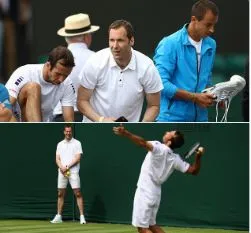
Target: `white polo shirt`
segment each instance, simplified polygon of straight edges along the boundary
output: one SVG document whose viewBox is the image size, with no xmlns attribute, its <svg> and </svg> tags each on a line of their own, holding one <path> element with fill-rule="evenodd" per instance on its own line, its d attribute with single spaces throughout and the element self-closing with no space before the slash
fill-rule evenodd
<svg viewBox="0 0 251 233">
<path fill-rule="evenodd" d="M 130 62 L 126 68 L 122 70 L 115 61 L 109 47 L 94 54 L 86 63 L 80 74 L 80 84 L 85 88 L 93 90 L 93 93 L 90 100 L 91 105 L 96 112 L 102 116 L 118 118 L 118 117 L 123 116 L 131 122 L 135 122 L 139 121 L 144 101 L 145 93 L 156 93 L 162 90 L 163 88 L 162 82 L 158 72 L 150 58 L 139 52 L 132 49 L 132 57 Z M 86 122 L 91 121 L 84 116 L 83 121 Z"/>
<path fill-rule="evenodd" d="M 42 120 L 45 122 L 51 121 L 53 116 L 53 110 L 60 100 L 63 106 L 73 106 L 75 97 L 75 90 L 71 81 L 72 80 L 67 79 L 59 85 L 55 85 L 45 81 L 43 77 L 43 68 L 44 64 L 29 64 L 20 67 L 13 73 L 6 84 L 6 88 L 9 90 L 9 95 L 17 99 L 18 96 L 23 86 L 29 82 L 34 82 L 40 84 L 41 88 L 41 102 Z"/>
<path fill-rule="evenodd" d="M 69 141 L 65 140 L 65 139 L 58 143 L 57 146 L 56 154 L 60 156 L 60 158 L 62 165 L 66 166 L 70 164 L 76 155 L 77 154 L 81 154 L 83 153 L 82 148 L 80 141 L 77 140 L 73 138 Z M 78 163 L 69 170 L 74 173 L 80 172 L 79 171 L 80 167 L 80 163 Z"/>
<path fill-rule="evenodd" d="M 71 73 L 67 78 L 67 79 L 71 79 L 76 91 L 75 94 L 74 107 L 74 111 L 78 111 L 76 103 L 77 99 L 77 93 L 79 86 L 79 82 L 80 82 L 79 78 L 79 74 L 83 67 L 85 63 L 91 55 L 96 53 L 88 49 L 87 45 L 84 43 L 72 43 L 68 45 L 68 49 L 73 53 L 75 65 Z M 62 114 L 62 109 L 60 101 L 55 108 L 53 112 L 53 115 Z"/>
<path fill-rule="evenodd" d="M 140 174 L 137 186 L 142 189 L 147 191 L 148 193 L 160 195 L 161 191 L 161 186 L 169 177 L 173 172 L 175 170 L 185 173 L 188 169 L 190 165 L 186 162 L 181 159 L 179 155 L 174 153 L 171 149 L 164 144 L 157 141 L 149 141 L 153 146 L 153 151 L 148 152 L 142 165 Z"/>
</svg>

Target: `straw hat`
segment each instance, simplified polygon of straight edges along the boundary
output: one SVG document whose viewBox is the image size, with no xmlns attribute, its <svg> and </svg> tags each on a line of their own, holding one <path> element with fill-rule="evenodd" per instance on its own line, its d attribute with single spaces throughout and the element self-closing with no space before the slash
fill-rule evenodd
<svg viewBox="0 0 251 233">
<path fill-rule="evenodd" d="M 57 31 L 57 34 L 61 36 L 67 37 L 90 33 L 97 31 L 101 27 L 97 26 L 91 25 L 91 23 L 88 15 L 86 14 L 81 13 L 79 14 L 71 15 L 65 19 L 65 26 Z"/>
</svg>

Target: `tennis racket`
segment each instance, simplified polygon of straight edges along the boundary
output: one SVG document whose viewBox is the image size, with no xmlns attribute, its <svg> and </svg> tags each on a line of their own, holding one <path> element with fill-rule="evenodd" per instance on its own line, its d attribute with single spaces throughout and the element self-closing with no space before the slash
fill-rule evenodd
<svg viewBox="0 0 251 233">
<path fill-rule="evenodd" d="M 189 151 L 186 152 L 184 156 L 185 159 L 187 159 L 197 151 L 200 146 L 200 142 L 198 142 L 194 143 L 190 148 Z"/>
</svg>

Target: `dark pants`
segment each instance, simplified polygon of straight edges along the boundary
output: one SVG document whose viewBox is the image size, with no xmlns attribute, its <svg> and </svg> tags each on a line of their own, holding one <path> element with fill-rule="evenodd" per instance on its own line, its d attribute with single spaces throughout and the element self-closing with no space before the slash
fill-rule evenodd
<svg viewBox="0 0 251 233">
<path fill-rule="evenodd" d="M 82 122 L 83 116 L 84 115 L 80 112 L 75 111 L 74 114 L 74 122 Z M 64 122 L 63 114 L 57 114 L 59 115 L 55 115 L 53 119 L 53 122 Z"/>
</svg>

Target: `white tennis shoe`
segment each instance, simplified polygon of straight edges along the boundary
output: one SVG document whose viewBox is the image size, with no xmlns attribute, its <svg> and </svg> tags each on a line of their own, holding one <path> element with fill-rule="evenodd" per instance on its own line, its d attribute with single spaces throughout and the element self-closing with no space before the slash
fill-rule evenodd
<svg viewBox="0 0 251 233">
<path fill-rule="evenodd" d="M 86 221 L 84 215 L 80 215 L 80 224 L 86 224 Z"/>
<path fill-rule="evenodd" d="M 245 79 L 238 75 L 233 75 L 230 79 L 230 80 L 225 82 L 221 82 L 213 86 L 202 91 L 204 93 L 209 93 L 214 95 L 215 96 L 216 108 L 216 123 L 218 120 L 218 104 L 223 101 L 225 105 L 225 112 L 221 120 L 221 122 L 227 122 L 227 116 L 231 101 L 234 96 L 235 96 L 245 87 L 246 83 Z"/>
<path fill-rule="evenodd" d="M 52 221 L 49 222 L 54 223 L 62 223 L 63 221 L 62 220 L 62 216 L 57 214 Z"/>
</svg>

